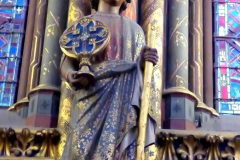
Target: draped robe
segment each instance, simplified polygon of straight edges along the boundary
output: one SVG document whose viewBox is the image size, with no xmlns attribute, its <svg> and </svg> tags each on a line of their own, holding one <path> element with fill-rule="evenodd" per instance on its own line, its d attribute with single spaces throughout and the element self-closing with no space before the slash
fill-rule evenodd
<svg viewBox="0 0 240 160">
<path fill-rule="evenodd" d="M 110 43 L 105 53 L 103 62 L 92 65 L 96 79 L 92 86 L 88 90 L 83 89 L 77 90 L 74 95 L 71 111 L 70 129 L 62 157 L 63 160 L 70 159 L 70 160 L 89 159 L 103 160 L 120 159 L 135 159 L 135 142 L 137 138 L 137 128 L 139 115 L 140 99 L 142 83 L 142 72 L 139 63 L 139 55 L 145 44 L 145 39 L 144 34 L 140 26 L 134 22 L 124 17 L 117 14 L 112 14 L 98 13 L 88 16 L 102 22 L 110 30 Z M 146 146 L 155 143 L 155 137 L 154 133 L 155 125 L 154 117 L 149 116 L 147 126 L 147 133 Z"/>
</svg>

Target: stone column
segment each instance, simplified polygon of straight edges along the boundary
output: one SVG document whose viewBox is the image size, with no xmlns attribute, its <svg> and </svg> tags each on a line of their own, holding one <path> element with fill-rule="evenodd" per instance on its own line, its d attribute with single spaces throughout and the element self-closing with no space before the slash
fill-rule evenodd
<svg viewBox="0 0 240 160">
<path fill-rule="evenodd" d="M 59 44 L 59 40 L 61 35 L 66 28 L 67 18 L 68 4 L 68 0 L 48 0 L 47 16 L 46 23 L 43 48 L 42 53 L 40 78 L 39 85 L 29 92 L 29 104 L 30 102 L 28 113 L 28 117 L 25 124 L 37 127 L 56 127 L 57 125 L 58 111 L 60 95 L 60 86 L 61 82 L 60 78 L 59 71 L 60 62 L 62 54 Z"/>
<path fill-rule="evenodd" d="M 141 3 L 141 20 L 140 18 L 142 28 L 145 33 L 146 40 L 148 39 L 147 37 L 151 34 L 149 33 L 148 32 L 148 24 L 151 23 L 156 29 L 156 34 L 155 39 L 151 39 L 153 42 L 155 46 L 154 46 L 158 51 L 159 60 L 158 64 L 154 67 L 152 78 L 152 85 L 150 93 L 151 97 L 149 98 L 154 100 L 151 102 L 149 110 L 149 114 L 156 118 L 159 129 L 162 125 L 161 120 L 161 114 L 162 84 L 163 78 L 162 73 L 163 65 L 162 61 L 163 53 L 163 41 L 164 33 L 163 35 L 164 21 L 164 0 L 143 0 Z"/>
<path fill-rule="evenodd" d="M 30 91 L 38 85 L 38 83 L 40 76 L 41 57 L 43 45 L 44 35 L 45 26 L 46 18 L 47 4 L 48 0 L 36 0 L 37 2 L 37 6 L 36 10 L 34 27 L 32 43 L 31 54 L 29 70 L 28 77 L 27 90 L 26 92 L 28 95 L 29 91 Z"/>
<path fill-rule="evenodd" d="M 59 110 L 58 121 L 58 130 L 60 131 L 61 135 L 60 143 L 59 144 L 57 154 L 57 159 L 68 159 L 63 154 L 65 143 L 66 145 L 66 141 L 70 128 L 70 123 L 69 125 L 70 119 L 70 113 L 71 105 L 73 98 L 73 93 L 74 93 L 68 83 L 64 81 L 62 81 L 61 88 L 61 93 Z M 68 19 L 68 25 L 86 15 L 92 14 L 91 13 L 91 5 L 90 0 L 69 0 Z"/>
<path fill-rule="evenodd" d="M 169 0 L 168 3 L 168 33 L 167 69 L 167 80 L 166 84 L 167 88 L 163 93 L 165 101 L 164 105 L 165 113 L 164 128 L 169 129 L 181 129 L 186 130 L 191 129 L 195 129 L 195 116 L 194 114 L 197 103 L 197 98 L 193 93 L 188 90 L 189 82 L 188 80 L 189 76 L 188 68 L 189 60 L 189 23 L 188 25 L 189 17 L 189 0 L 182 0 L 178 1 L 174 0 Z"/>
<path fill-rule="evenodd" d="M 190 0 L 190 4 L 189 25 L 190 29 L 189 42 L 189 54 L 190 62 L 189 73 L 192 77 L 189 77 L 189 90 L 193 92 L 198 98 L 202 103 L 203 101 L 203 22 L 202 15 L 203 17 L 202 8 L 202 0 Z"/>
<path fill-rule="evenodd" d="M 126 16 L 127 17 L 132 20 L 137 22 L 138 20 L 138 0 L 131 0 L 131 1 L 130 5 L 129 3 L 126 10 L 124 11 L 123 11 L 122 15 Z"/>
<path fill-rule="evenodd" d="M 36 0 L 32 1 L 29 1 L 28 11 L 27 24 L 26 28 L 24 46 L 22 60 L 19 83 L 17 101 L 19 101 L 26 97 L 26 91 L 28 84 L 27 85 L 28 79 L 28 69 L 30 64 L 31 50 L 33 37 L 34 23 L 36 10 L 37 2 Z"/>
<path fill-rule="evenodd" d="M 213 41 L 212 37 L 213 33 L 212 28 L 212 1 L 210 0 L 203 0 L 203 6 L 204 10 L 203 15 L 203 65 L 204 63 L 203 68 L 204 72 L 203 73 L 203 81 L 204 85 L 203 87 L 204 103 L 209 107 L 213 107 L 213 63 L 213 50 L 212 45 L 213 47 Z"/>
<path fill-rule="evenodd" d="M 212 114 L 213 115 L 217 115 L 217 113 L 213 108 L 209 108 L 208 106 L 203 103 L 203 85 L 204 87 L 203 78 L 203 0 L 190 0 L 190 15 L 189 19 L 190 23 L 189 22 L 190 29 L 189 44 L 189 48 L 190 68 L 189 66 L 190 71 L 189 76 L 190 74 L 189 81 L 189 89 L 195 94 L 199 101 L 198 105 L 195 111 L 196 111 L 195 116 L 196 118 L 201 120 L 201 123 L 204 123 L 210 120 Z M 208 68 L 208 70 L 212 70 L 212 68 Z"/>
</svg>

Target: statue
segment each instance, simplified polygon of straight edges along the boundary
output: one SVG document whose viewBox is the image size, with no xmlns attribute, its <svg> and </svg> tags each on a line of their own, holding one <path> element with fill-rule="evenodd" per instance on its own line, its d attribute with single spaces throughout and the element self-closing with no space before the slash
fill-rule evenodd
<svg viewBox="0 0 240 160">
<path fill-rule="evenodd" d="M 64 56 L 62 61 L 60 70 L 62 79 L 69 83 L 75 91 L 73 103 L 71 110 L 71 127 L 64 150 L 63 159 L 75 160 L 84 159 L 98 160 L 107 159 L 135 159 L 135 154 L 136 142 L 138 134 L 138 128 L 140 100 L 143 77 L 142 72 L 144 68 L 144 62 L 147 61 L 151 62 L 155 65 L 158 61 L 157 50 L 149 47 L 145 45 L 145 36 L 140 26 L 136 23 L 125 17 L 121 16 L 121 12 L 125 10 L 130 0 L 92 0 L 92 6 L 97 12 L 86 17 L 100 22 L 107 27 L 110 33 L 110 38 L 107 46 L 91 59 L 91 72 L 95 76 L 87 76 L 84 74 L 79 74 L 79 60 L 68 56 Z M 148 116 L 147 125 L 147 137 L 145 145 L 147 146 L 155 143 L 155 129 L 156 125 L 155 118 Z"/>
</svg>

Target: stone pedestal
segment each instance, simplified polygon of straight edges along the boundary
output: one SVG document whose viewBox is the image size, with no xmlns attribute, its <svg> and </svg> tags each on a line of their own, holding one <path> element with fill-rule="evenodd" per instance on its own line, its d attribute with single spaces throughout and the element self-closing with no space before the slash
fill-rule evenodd
<svg viewBox="0 0 240 160">
<path fill-rule="evenodd" d="M 59 88 L 48 85 L 39 85 L 39 86 L 30 92 L 28 96 L 29 100 L 28 115 L 26 119 L 26 124 L 27 126 L 44 127 L 57 127 L 58 116 L 59 106 L 60 89 Z"/>
<path fill-rule="evenodd" d="M 14 112 L 24 119 L 27 118 L 28 112 L 28 106 L 29 102 L 27 97 L 25 97 L 25 98 L 19 101 L 12 106 L 8 109 L 9 111 Z"/>
<path fill-rule="evenodd" d="M 210 118 L 218 117 L 219 115 L 214 108 L 206 106 L 203 102 L 199 102 L 195 112 L 195 118 L 198 123 L 197 122 L 197 127 L 202 127 L 202 124 L 205 123 L 206 123 L 212 119 Z"/>
<path fill-rule="evenodd" d="M 165 113 L 164 121 L 163 123 L 164 129 L 169 129 L 188 130 L 195 130 L 196 126 L 195 121 L 195 110 L 198 103 L 198 101 L 194 94 L 182 87 L 171 87 L 173 88 L 167 90 L 163 92 L 165 103 L 164 107 Z"/>
</svg>

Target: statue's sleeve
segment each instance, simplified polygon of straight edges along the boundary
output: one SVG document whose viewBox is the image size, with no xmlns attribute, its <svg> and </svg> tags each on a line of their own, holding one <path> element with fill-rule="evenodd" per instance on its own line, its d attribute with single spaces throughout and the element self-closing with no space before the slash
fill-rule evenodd
<svg viewBox="0 0 240 160">
<path fill-rule="evenodd" d="M 146 44 L 144 33 L 141 27 L 139 26 L 137 27 L 139 28 L 135 33 L 135 39 L 136 49 L 134 57 L 134 61 L 139 61 L 140 59 L 139 57 L 143 48 Z"/>
</svg>

